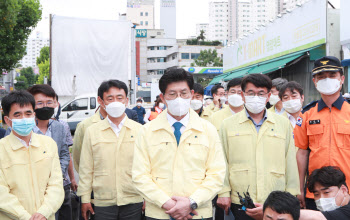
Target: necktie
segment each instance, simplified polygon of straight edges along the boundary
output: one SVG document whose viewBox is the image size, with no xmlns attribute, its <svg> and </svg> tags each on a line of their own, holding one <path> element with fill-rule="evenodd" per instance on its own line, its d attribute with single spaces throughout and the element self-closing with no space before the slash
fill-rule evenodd
<svg viewBox="0 0 350 220">
<path fill-rule="evenodd" d="M 175 122 L 173 125 L 173 126 L 175 129 L 174 134 L 176 138 L 177 142 L 177 145 L 179 145 L 179 141 L 180 141 L 181 134 L 180 130 L 183 125 L 183 124 L 179 122 Z"/>
</svg>

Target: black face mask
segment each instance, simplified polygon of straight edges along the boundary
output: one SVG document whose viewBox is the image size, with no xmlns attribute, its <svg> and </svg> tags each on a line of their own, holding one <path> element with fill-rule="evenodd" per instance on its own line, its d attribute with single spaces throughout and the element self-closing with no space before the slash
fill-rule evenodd
<svg viewBox="0 0 350 220">
<path fill-rule="evenodd" d="M 40 120 L 49 120 L 52 116 L 54 113 L 54 108 L 50 107 L 42 107 L 44 108 L 35 109 L 36 117 Z"/>
</svg>

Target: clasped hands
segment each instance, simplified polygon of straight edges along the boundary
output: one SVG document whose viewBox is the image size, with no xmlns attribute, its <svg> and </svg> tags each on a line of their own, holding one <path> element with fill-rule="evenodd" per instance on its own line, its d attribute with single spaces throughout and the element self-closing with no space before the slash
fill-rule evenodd
<svg viewBox="0 0 350 220">
<path fill-rule="evenodd" d="M 169 215 L 173 218 L 177 220 L 186 220 L 194 218 L 189 214 L 191 213 L 195 215 L 198 215 L 198 213 L 194 210 L 191 209 L 190 201 L 188 197 L 173 196 L 173 197 L 163 204 L 162 208 L 166 210 L 165 213 Z"/>
</svg>

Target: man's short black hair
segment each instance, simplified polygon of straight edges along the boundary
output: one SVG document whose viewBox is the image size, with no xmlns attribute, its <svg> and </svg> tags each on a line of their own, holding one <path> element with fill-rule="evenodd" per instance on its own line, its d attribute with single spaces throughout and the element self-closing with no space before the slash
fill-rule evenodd
<svg viewBox="0 0 350 220">
<path fill-rule="evenodd" d="M 30 92 L 33 96 L 40 93 L 46 95 L 46 96 L 54 99 L 56 98 L 56 94 L 54 90 L 50 85 L 46 84 L 42 84 L 38 85 L 35 85 L 29 88 L 28 90 L 29 94 Z"/>
<path fill-rule="evenodd" d="M 336 186 L 340 188 L 344 184 L 347 188 L 345 174 L 341 171 L 339 167 L 333 166 L 325 166 L 319 169 L 315 169 L 308 178 L 307 184 L 307 188 L 308 188 L 310 192 L 314 192 L 314 188 L 316 183 L 318 183 L 324 187 L 327 187 Z"/>
<path fill-rule="evenodd" d="M 194 83 L 193 89 L 195 94 L 196 93 L 197 93 L 203 96 L 204 96 L 204 89 L 202 85 L 198 83 Z"/>
<path fill-rule="evenodd" d="M 235 78 L 231 80 L 230 80 L 228 84 L 227 85 L 227 90 L 228 92 L 230 88 L 233 87 L 240 85 L 241 85 L 242 81 L 242 78 Z"/>
<path fill-rule="evenodd" d="M 212 96 L 215 94 L 217 94 L 218 90 L 218 89 L 222 88 L 223 89 L 225 88 L 221 85 L 215 85 L 211 88 L 211 92 Z"/>
<path fill-rule="evenodd" d="M 142 99 L 138 99 L 137 102 L 142 102 Z"/>
<path fill-rule="evenodd" d="M 193 77 L 190 73 L 185 70 L 181 68 L 175 68 L 173 69 L 172 69 L 165 71 L 164 75 L 160 78 L 159 83 L 159 88 L 162 93 L 165 94 L 165 92 L 169 84 L 176 82 L 180 82 L 183 81 L 187 82 L 189 89 L 191 90 L 193 89 L 194 81 Z"/>
<path fill-rule="evenodd" d="M 268 197 L 265 201 L 263 206 L 263 210 L 265 213 L 265 208 L 269 208 L 276 212 L 280 214 L 290 214 L 293 218 L 293 220 L 299 220 L 300 214 L 300 204 L 299 200 L 288 192 L 276 191 L 274 191 L 270 193 Z"/>
<path fill-rule="evenodd" d="M 2 99 L 1 104 L 5 116 L 9 116 L 9 112 L 11 111 L 11 106 L 14 104 L 19 104 L 20 107 L 22 107 L 27 105 L 31 105 L 33 108 L 33 112 L 35 108 L 35 100 L 33 96 L 28 92 L 24 90 L 20 90 L 18 91 L 14 91 L 9 94 Z"/>
<path fill-rule="evenodd" d="M 248 83 L 252 83 L 255 87 L 262 88 L 266 88 L 269 93 L 272 87 L 272 82 L 270 78 L 266 75 L 262 74 L 249 74 L 243 78 L 241 86 L 242 86 L 242 91 L 245 92 L 246 87 Z"/>
<path fill-rule="evenodd" d="M 105 81 L 99 86 L 98 91 L 98 95 L 103 101 L 103 95 L 104 93 L 109 91 L 109 89 L 114 87 L 119 89 L 123 89 L 125 91 L 126 97 L 128 94 L 128 90 L 127 85 L 123 82 L 119 80 L 107 80 L 109 81 Z"/>
<path fill-rule="evenodd" d="M 272 87 L 276 87 L 276 90 L 279 91 L 280 91 L 280 90 L 284 85 L 288 83 L 288 80 L 281 78 L 276 78 L 272 80 Z"/>
<path fill-rule="evenodd" d="M 303 94 L 303 90 L 302 86 L 298 83 L 294 81 L 292 81 L 282 86 L 282 87 L 279 91 L 279 96 L 281 100 L 283 96 L 286 91 L 289 90 L 292 94 L 292 92 L 297 91 L 300 95 L 301 97 Z"/>
</svg>

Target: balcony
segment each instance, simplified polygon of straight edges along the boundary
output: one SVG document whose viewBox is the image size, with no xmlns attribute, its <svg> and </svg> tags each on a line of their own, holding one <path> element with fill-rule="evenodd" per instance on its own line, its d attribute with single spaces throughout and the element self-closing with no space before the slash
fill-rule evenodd
<svg viewBox="0 0 350 220">
<path fill-rule="evenodd" d="M 177 53 L 179 49 L 177 45 L 176 45 L 172 47 L 167 49 L 168 50 L 148 50 L 147 53 L 147 57 L 149 58 L 153 58 L 164 57 L 164 58 L 172 54 Z"/>
<path fill-rule="evenodd" d="M 165 62 L 158 62 L 160 63 L 154 62 L 156 63 L 147 63 L 147 70 L 151 70 L 166 69 L 167 67 L 167 63 Z"/>
</svg>

